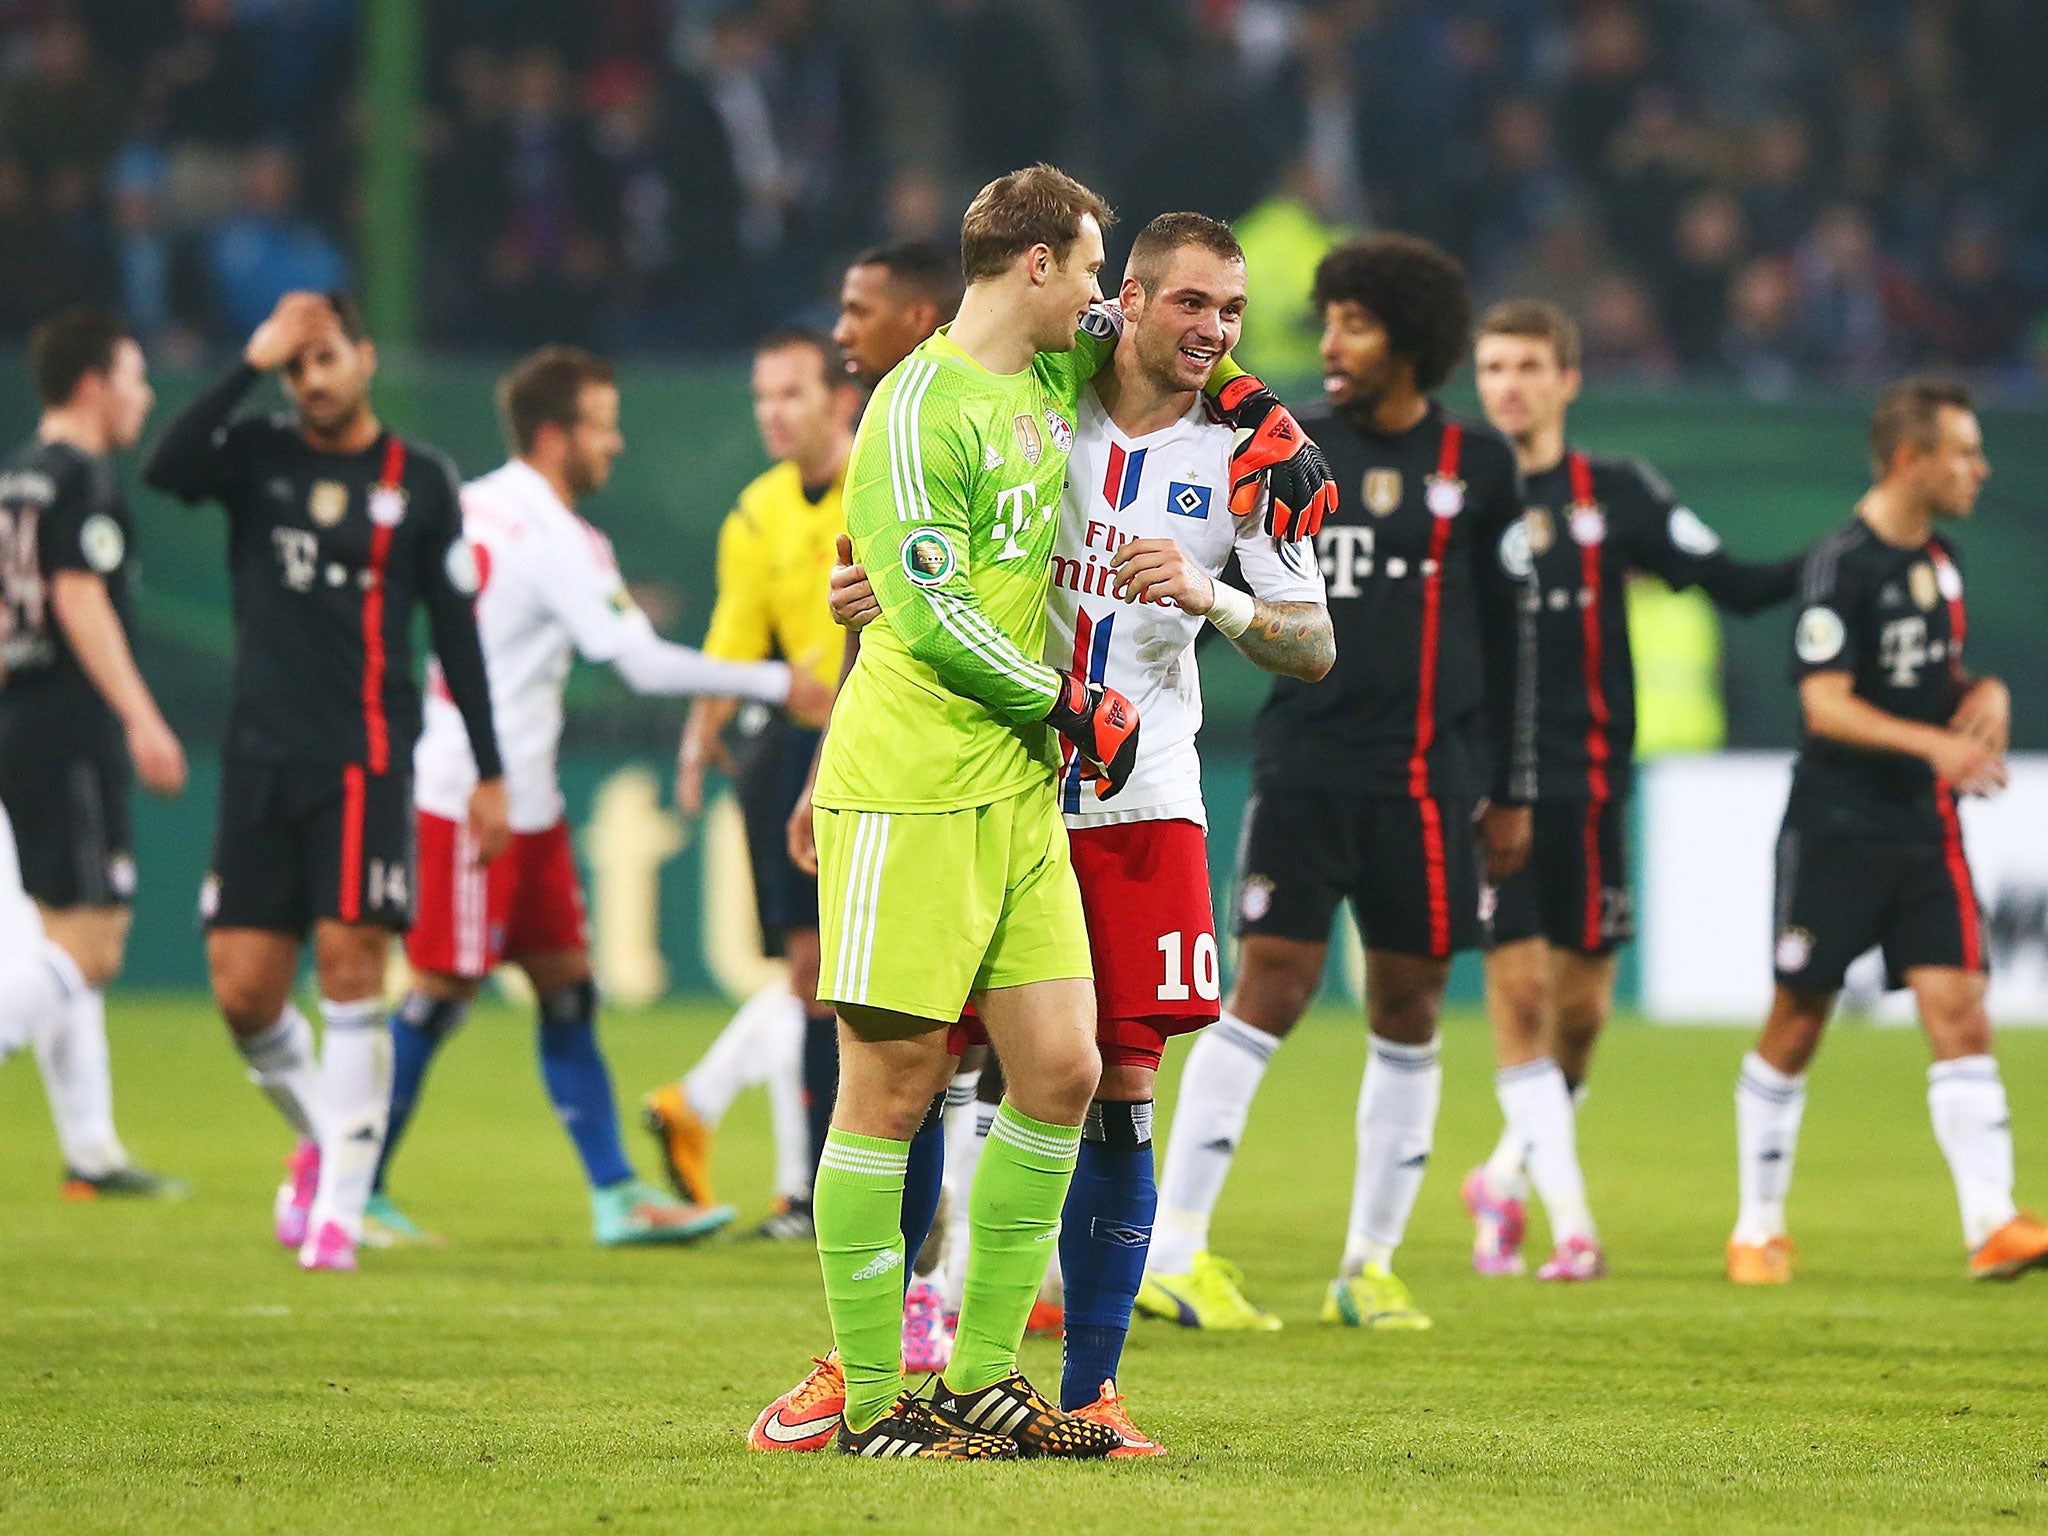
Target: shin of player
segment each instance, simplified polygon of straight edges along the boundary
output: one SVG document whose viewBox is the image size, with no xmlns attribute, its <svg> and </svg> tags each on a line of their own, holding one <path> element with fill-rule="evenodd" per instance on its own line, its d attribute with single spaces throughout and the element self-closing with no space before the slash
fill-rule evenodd
<svg viewBox="0 0 2048 1536">
<path fill-rule="evenodd" d="M 1502 568 L 1496 550 L 1522 510 L 1520 477 L 1510 446 L 1487 427 L 1453 419 L 1429 398 L 1464 356 L 1471 312 L 1461 269 L 1427 242 L 1388 235 L 1354 242 L 1326 255 L 1316 274 L 1329 412 L 1303 421 L 1331 458 L 1341 499 L 1317 538 L 1338 656 L 1324 682 L 1278 681 L 1260 720 L 1236 886 L 1241 961 L 1222 1021 L 1191 1051 L 1166 1160 L 1159 1237 L 1145 1294 L 1148 1308 L 1199 1326 L 1256 1326 L 1229 1267 L 1207 1254 L 1207 1227 L 1267 1060 L 1310 1003 L 1324 971 L 1331 917 L 1349 898 L 1367 948 L 1368 1059 L 1357 1107 L 1357 1174 L 1341 1269 L 1326 1298 L 1325 1320 L 1381 1329 L 1429 1325 L 1391 1268 L 1429 1160 L 1442 1085 L 1435 1031 L 1452 954 L 1478 943 L 1482 847 L 1486 879 L 1501 880 L 1526 856 L 1533 773 L 1534 627 L 1528 623 L 1527 581 Z M 1483 734 L 1488 761 L 1475 761 L 1469 743 Z"/>
<path fill-rule="evenodd" d="M 202 901 L 214 995 L 252 1074 L 303 1140 L 277 1204 L 277 1234 L 309 1269 L 351 1269 L 386 1123 L 392 1055 L 381 1000 L 390 936 L 410 923 L 414 872 L 409 756 L 422 713 L 410 635 L 416 608 L 425 607 L 444 688 L 458 708 L 481 774 L 464 810 L 480 858 L 495 856 L 508 838 L 506 796 L 472 603 L 479 573 L 463 535 L 454 469 L 441 454 L 385 431 L 369 404 L 377 353 L 349 296 L 292 293 L 253 334 L 239 366 L 180 413 L 152 454 L 145 475 L 152 485 L 189 502 L 216 501 L 229 510 L 237 640 L 219 825 Z M 290 1001 L 303 943 L 310 932 L 327 1036 L 316 1067 L 311 1028 Z M 297 418 L 234 417 L 241 400 L 266 371 L 280 370 Z"/>
<path fill-rule="evenodd" d="M 1988 963 L 1983 920 L 1963 844 L 1957 797 L 1995 793 L 2004 784 L 2011 706 L 2003 684 L 1967 671 L 1965 587 L 1949 537 L 1935 525 L 1967 518 L 1990 471 L 1969 394 L 1955 383 L 1914 378 L 1881 397 L 1870 427 L 1874 482 L 1849 523 L 1816 546 L 1803 567 L 1793 658 L 1805 729 L 1778 845 L 1774 1004 L 1756 1049 L 1744 1060 L 1736 1090 L 1740 1211 L 1726 1252 L 1729 1278 L 1744 1284 L 1782 1283 L 1791 1277 L 1794 1251 L 1784 1218 L 1809 1066 L 1850 962 L 1873 944 L 1882 950 L 1890 984 L 1912 989 L 1931 1051 L 1927 1107 L 1954 1180 L 1971 1275 L 2003 1279 L 2048 1261 L 2048 1224 L 2015 1207 L 2011 1124 L 1985 1005 Z"/>
</svg>

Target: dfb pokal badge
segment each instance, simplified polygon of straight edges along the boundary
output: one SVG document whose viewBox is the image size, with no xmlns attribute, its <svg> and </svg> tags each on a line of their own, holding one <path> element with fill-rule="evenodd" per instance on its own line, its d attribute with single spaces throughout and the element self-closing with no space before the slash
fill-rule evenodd
<svg viewBox="0 0 2048 1536">
<path fill-rule="evenodd" d="M 371 490 L 368 501 L 368 509 L 371 520 L 376 527 L 388 529 L 395 528 L 404 518 L 407 508 L 406 495 L 402 488 L 381 485 Z"/>
</svg>

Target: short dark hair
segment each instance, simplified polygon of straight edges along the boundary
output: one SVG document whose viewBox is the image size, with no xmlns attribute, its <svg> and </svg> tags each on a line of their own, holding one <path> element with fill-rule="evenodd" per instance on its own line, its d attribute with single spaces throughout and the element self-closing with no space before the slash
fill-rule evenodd
<svg viewBox="0 0 2048 1536">
<path fill-rule="evenodd" d="M 1469 348 L 1471 303 L 1463 266 L 1433 242 L 1403 234 L 1378 234 L 1358 238 L 1330 250 L 1316 267 L 1311 301 L 1318 312 L 1340 302 L 1356 302 L 1384 326 L 1392 352 L 1412 362 L 1418 388 L 1427 394 L 1443 386 Z"/>
<path fill-rule="evenodd" d="M 1530 299 L 1513 299 L 1497 303 L 1487 310 L 1479 325 L 1478 336 L 1500 335 L 1548 341 L 1560 370 L 1575 370 L 1581 366 L 1583 351 L 1579 328 L 1571 316 L 1560 307 L 1547 301 Z"/>
<path fill-rule="evenodd" d="M 131 336 L 122 320 L 110 312 L 85 307 L 68 308 L 43 320 L 32 330 L 28 346 L 30 371 L 43 407 L 60 407 L 69 402 L 86 376 L 110 372 L 120 342 Z"/>
<path fill-rule="evenodd" d="M 1183 247 L 1194 246 L 1226 260 L 1244 261 L 1244 251 L 1227 222 L 1196 212 L 1182 211 L 1163 213 L 1149 222 L 1134 238 L 1126 269 L 1149 294 L 1160 285 L 1168 259 Z"/>
<path fill-rule="evenodd" d="M 817 354 L 828 387 L 845 379 L 843 354 L 835 342 L 821 330 L 801 326 L 784 326 L 765 333 L 756 343 L 752 353 L 756 358 L 777 352 L 800 349 L 809 349 Z"/>
<path fill-rule="evenodd" d="M 1937 436 L 1940 409 L 1947 406 L 1967 411 L 1974 408 L 1972 395 L 1965 385 L 1953 379 L 1923 375 L 1906 378 L 1887 389 L 1874 407 L 1869 435 L 1874 478 L 1883 479 L 1889 472 L 1893 456 L 1900 446 L 1908 444 L 1922 450 L 1932 447 Z"/>
<path fill-rule="evenodd" d="M 1041 243 L 1049 247 L 1063 265 L 1079 237 L 1081 218 L 1092 215 L 1104 231 L 1114 223 L 1114 214 L 1105 200 L 1072 177 L 1049 164 L 1041 163 L 1003 175 L 980 190 L 964 215 L 961 234 L 961 270 L 969 283 L 1002 274 L 1020 254 Z"/>
<path fill-rule="evenodd" d="M 347 340 L 353 344 L 360 344 L 368 335 L 364 314 L 359 301 L 351 291 L 334 288 L 323 295 L 333 310 Z"/>
<path fill-rule="evenodd" d="M 850 262 L 848 268 L 874 266 L 887 270 L 892 281 L 911 290 L 917 298 L 933 303 L 943 324 L 957 311 L 963 285 L 959 253 L 933 241 L 916 239 L 893 242 L 865 249 Z"/>
<path fill-rule="evenodd" d="M 549 344 L 521 359 L 498 383 L 497 403 L 505 432 L 516 454 L 531 452 L 542 426 L 551 423 L 567 431 L 579 421 L 582 392 L 589 386 L 614 384 L 615 374 L 611 364 L 579 347 Z"/>
</svg>

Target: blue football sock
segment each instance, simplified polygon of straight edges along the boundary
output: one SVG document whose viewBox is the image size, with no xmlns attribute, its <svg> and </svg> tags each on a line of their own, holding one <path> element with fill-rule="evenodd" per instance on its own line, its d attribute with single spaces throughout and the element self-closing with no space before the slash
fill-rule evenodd
<svg viewBox="0 0 2048 1536">
<path fill-rule="evenodd" d="M 461 1026 L 470 1006 L 466 1000 L 437 1000 L 415 990 L 408 994 L 390 1020 L 394 1060 L 387 1132 L 373 1180 L 373 1192 L 383 1193 L 389 1163 L 407 1126 L 430 1065 L 440 1046 Z"/>
<path fill-rule="evenodd" d="M 814 1176 L 831 1124 L 838 1083 L 838 1040 L 836 1015 L 828 1010 L 820 1015 L 807 1012 L 801 1062 L 802 1083 L 805 1099 Z"/>
<path fill-rule="evenodd" d="M 943 1183 L 945 1146 L 943 1128 L 944 1094 L 936 1098 L 910 1143 L 901 1208 L 901 1229 L 904 1241 L 906 1287 L 910 1282 L 911 1272 L 935 1220 Z"/>
<path fill-rule="evenodd" d="M 538 1039 L 542 1078 L 564 1128 L 573 1141 L 593 1188 L 604 1188 L 633 1178 L 621 1141 L 610 1076 L 595 1035 L 596 987 L 587 979 L 541 1000 Z"/>
<path fill-rule="evenodd" d="M 1076 1167 L 1063 1212 L 1060 1245 L 1064 1290 L 1065 1334 L 1060 1406 L 1071 1411 L 1096 1400 L 1103 1381 L 1115 1378 L 1130 1323 L 1133 1302 L 1141 1284 L 1157 1201 L 1151 1134 L 1152 1102 L 1096 1102 L 1090 1106 Z"/>
</svg>

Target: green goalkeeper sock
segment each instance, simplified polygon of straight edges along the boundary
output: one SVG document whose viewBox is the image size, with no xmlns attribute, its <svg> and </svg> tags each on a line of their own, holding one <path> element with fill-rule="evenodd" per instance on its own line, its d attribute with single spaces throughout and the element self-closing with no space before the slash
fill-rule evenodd
<svg viewBox="0 0 2048 1536">
<path fill-rule="evenodd" d="M 1061 1212 L 1075 1168 L 1081 1133 L 1079 1128 L 1044 1123 L 1025 1116 L 1005 1100 L 996 1114 L 975 1174 L 969 1201 L 970 1241 L 963 1302 L 951 1365 L 945 1374 L 946 1386 L 957 1392 L 974 1392 L 999 1380 L 1012 1371 L 1033 1304 L 1054 1252 Z"/>
<path fill-rule="evenodd" d="M 829 1312 L 846 1384 L 845 1424 L 855 1432 L 867 1429 L 885 1413 L 902 1391 L 901 1350 L 905 1255 L 900 1219 L 909 1143 L 859 1135 L 832 1128 L 827 1135 L 815 1179 L 813 1217 Z"/>
</svg>

